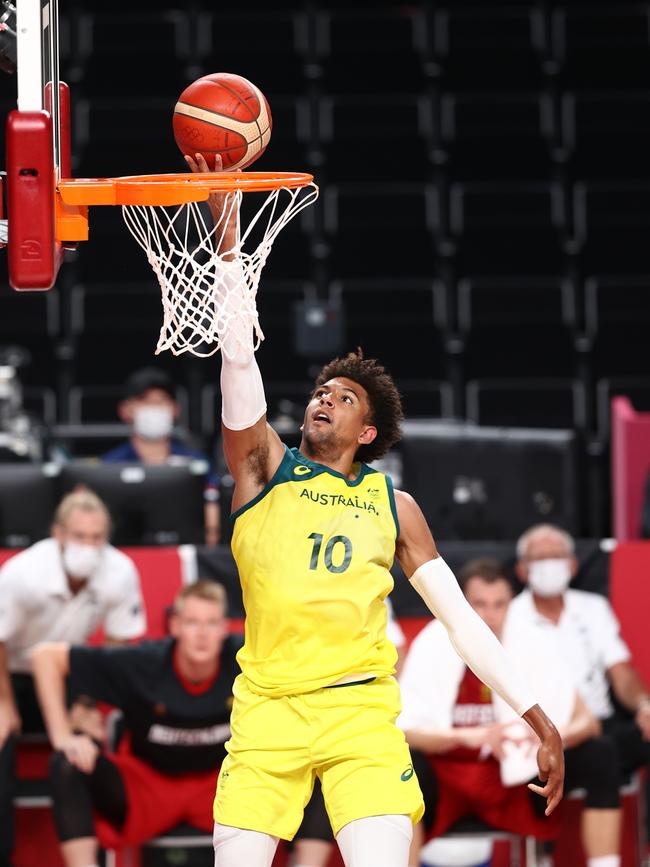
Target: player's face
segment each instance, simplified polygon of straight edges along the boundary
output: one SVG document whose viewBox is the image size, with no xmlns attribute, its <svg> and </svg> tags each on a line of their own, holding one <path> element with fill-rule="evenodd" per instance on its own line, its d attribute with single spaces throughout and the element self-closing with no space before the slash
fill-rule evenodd
<svg viewBox="0 0 650 867">
<path fill-rule="evenodd" d="M 488 582 L 477 576 L 469 579 L 465 586 L 465 595 L 469 603 L 494 633 L 499 637 L 502 631 L 508 608 L 512 598 L 512 592 L 507 579 L 500 579 L 494 582 Z"/>
<path fill-rule="evenodd" d="M 366 390 L 356 382 L 344 377 L 337 377 L 316 388 L 306 409 L 303 427 L 303 437 L 314 454 L 336 455 L 352 444 L 360 445 L 371 442 L 376 436 L 376 428 L 366 423 L 371 411 Z"/>
<path fill-rule="evenodd" d="M 177 640 L 178 652 L 189 664 L 200 665 L 212 662 L 219 656 L 222 644 L 226 636 L 228 627 L 223 606 L 219 602 L 192 597 L 187 597 L 182 603 L 180 611 L 172 617 L 170 625 L 172 634 Z"/>
<path fill-rule="evenodd" d="M 63 526 L 55 526 L 53 531 L 54 535 L 62 545 L 69 543 L 75 543 L 79 545 L 90 545 L 100 548 L 108 542 L 109 528 L 106 516 L 98 511 L 91 511 L 75 508 L 69 514 Z"/>
</svg>

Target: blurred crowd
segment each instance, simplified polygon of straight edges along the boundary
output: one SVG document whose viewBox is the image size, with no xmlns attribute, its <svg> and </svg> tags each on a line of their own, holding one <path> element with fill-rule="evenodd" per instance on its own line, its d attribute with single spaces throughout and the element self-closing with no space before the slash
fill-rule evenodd
<svg viewBox="0 0 650 867">
<path fill-rule="evenodd" d="M 131 558 L 110 544 L 111 518 L 104 502 L 88 489 L 67 494 L 54 514 L 51 536 L 12 556 L 0 569 L 0 866 L 11 865 L 16 751 L 23 735 L 47 735 L 53 749 L 49 781 L 56 827 L 66 867 L 98 865 L 98 848 L 141 843 L 184 822 L 209 833 L 216 780 L 225 751 L 241 635 L 230 633 L 226 592 L 215 580 L 196 580 L 169 601 L 168 638 L 142 641 L 148 627 L 139 574 Z M 565 748 L 567 790 L 584 790 L 580 832 L 589 867 L 619 867 L 621 847 L 621 786 L 650 761 L 650 694 L 637 672 L 610 604 L 604 596 L 570 588 L 578 567 L 573 539 L 559 527 L 537 524 L 522 535 L 516 546 L 516 588 L 499 561 L 485 556 L 466 563 L 457 576 L 467 600 L 498 637 L 560 729 Z M 526 787 L 536 776 L 536 735 L 461 661 L 439 621 L 426 624 L 408 647 L 387 599 L 388 636 L 398 647 L 403 709 L 398 721 L 411 748 L 414 767 L 425 795 L 426 813 L 415 833 L 410 864 L 417 867 L 425 840 L 441 836 L 462 817 L 475 816 L 491 827 L 536 837 L 549 864 L 563 815 L 544 817 L 544 802 Z M 131 440 L 105 457 L 164 457 L 141 431 L 171 432 L 173 400 L 160 381 L 157 386 L 126 396 L 119 409 L 135 428 Z M 334 842 L 318 784 L 291 850 L 293 867 L 325 867 Z M 104 641 L 87 644 L 101 626 Z"/>
</svg>

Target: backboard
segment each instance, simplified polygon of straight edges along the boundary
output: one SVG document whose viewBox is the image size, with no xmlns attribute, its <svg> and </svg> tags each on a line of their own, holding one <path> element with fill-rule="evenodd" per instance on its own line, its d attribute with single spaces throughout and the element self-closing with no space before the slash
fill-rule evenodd
<svg viewBox="0 0 650 867">
<path fill-rule="evenodd" d="M 56 236 L 55 223 L 55 186 L 59 178 L 70 176 L 69 98 L 67 87 L 59 81 L 59 26 L 58 0 L 19 0 L 16 11 L 17 65 L 17 108 L 7 116 L 7 179 L 9 278 L 11 285 L 17 290 L 42 290 L 52 288 L 62 259 L 62 244 Z"/>
</svg>

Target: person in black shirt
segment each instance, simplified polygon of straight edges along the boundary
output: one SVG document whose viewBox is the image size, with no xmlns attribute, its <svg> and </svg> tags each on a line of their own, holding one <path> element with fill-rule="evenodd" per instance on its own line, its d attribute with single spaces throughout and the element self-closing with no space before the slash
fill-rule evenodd
<svg viewBox="0 0 650 867">
<path fill-rule="evenodd" d="M 33 670 L 47 730 L 56 752 L 50 766 L 55 821 L 66 867 L 94 867 L 97 863 L 98 840 L 107 847 L 139 843 L 185 822 L 206 831 L 213 830 L 212 806 L 216 776 L 225 754 L 224 743 L 229 738 L 233 680 L 239 671 L 235 658 L 240 642 L 227 634 L 225 590 L 215 582 L 201 581 L 183 588 L 176 600 L 170 623 L 171 638 L 128 647 L 89 648 L 50 643 L 38 646 L 33 655 Z M 84 694 L 122 709 L 125 735 L 116 754 L 104 754 L 88 736 L 72 733 L 65 710 L 65 679 L 68 674 L 72 694 Z"/>
</svg>

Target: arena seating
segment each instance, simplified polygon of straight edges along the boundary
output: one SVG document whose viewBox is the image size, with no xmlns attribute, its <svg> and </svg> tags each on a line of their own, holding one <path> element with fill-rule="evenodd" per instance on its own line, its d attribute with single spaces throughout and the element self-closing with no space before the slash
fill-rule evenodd
<svg viewBox="0 0 650 867">
<path fill-rule="evenodd" d="M 376 8 L 333 0 L 286 0 L 279 12 L 252 0 L 227 13 L 202 0 L 185 3 L 138 0 L 117 14 L 111 3 L 72 0 L 62 8 L 62 74 L 73 86 L 74 173 L 92 175 L 178 170 L 183 166 L 171 133 L 171 108 L 183 88 L 196 76 L 225 68 L 248 76 L 264 89 L 274 113 L 274 136 L 257 168 L 313 170 L 322 186 L 321 203 L 294 223 L 275 244 L 261 288 L 260 305 L 269 349 L 260 354 L 268 387 L 305 381 L 312 361 L 295 351 L 290 303 L 310 292 L 323 299 L 338 285 L 346 314 L 346 346 L 360 341 L 424 397 L 431 382 L 431 397 L 409 403 L 412 415 L 441 412 L 462 419 L 528 424 L 526 380 L 545 406 L 556 405 L 547 425 L 576 426 L 584 432 L 585 466 L 598 454 L 595 471 L 599 486 L 606 486 L 607 399 L 618 392 L 643 397 L 634 381 L 644 370 L 647 324 L 645 293 L 650 280 L 650 189 L 646 173 L 650 125 L 650 47 L 647 3 L 595 2 L 387 2 Z M 91 238 L 62 269 L 57 288 L 46 296 L 16 299 L 0 289 L 0 341 L 23 343 L 33 356 L 21 375 L 30 387 L 57 394 L 57 421 L 70 422 L 69 387 L 118 386 L 126 372 L 150 359 L 160 316 L 157 289 L 144 256 L 125 231 L 118 209 L 96 209 L 91 218 Z M 214 384 L 214 368 L 161 360 L 189 391 L 194 434 L 213 433 L 199 423 L 201 389 Z M 111 366 L 97 363 L 94 330 L 106 316 L 107 336 L 115 326 L 126 339 Z M 408 289 L 418 280 L 435 282 L 446 311 L 423 308 Z M 599 534 L 609 526 L 606 498 L 597 512 L 584 516 L 583 533 Z M 391 281 L 392 286 L 380 296 L 357 292 L 360 283 Z M 442 380 L 454 391 L 450 401 L 434 394 Z M 292 294 L 276 293 L 273 284 L 292 286 Z"/>
</svg>

